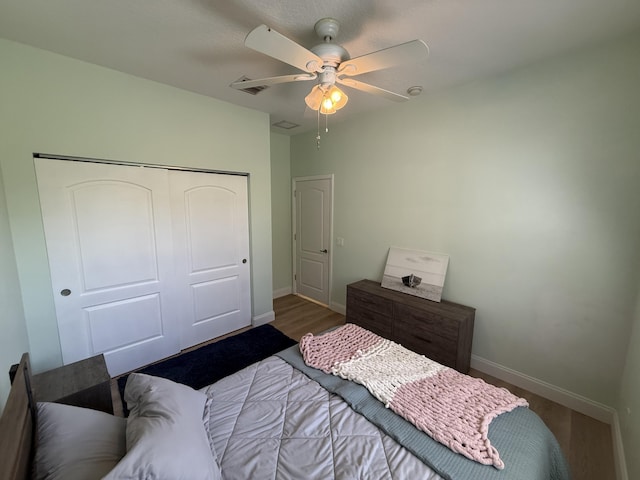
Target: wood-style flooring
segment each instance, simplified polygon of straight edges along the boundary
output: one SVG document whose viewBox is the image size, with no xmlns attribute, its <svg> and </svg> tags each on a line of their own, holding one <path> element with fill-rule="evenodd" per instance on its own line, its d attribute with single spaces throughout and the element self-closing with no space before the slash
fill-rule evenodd
<svg viewBox="0 0 640 480">
<path fill-rule="evenodd" d="M 539 415 L 556 437 L 570 465 L 573 480 L 616 480 L 611 428 L 606 424 L 556 403 L 473 369 L 470 374 L 495 385 L 508 388 L 512 393 L 528 400 L 531 409 Z M 275 319 L 271 324 L 292 338 L 298 341 L 306 333 L 319 333 L 331 327 L 345 324 L 345 317 L 326 308 L 293 295 L 288 295 L 274 300 Z"/>
</svg>

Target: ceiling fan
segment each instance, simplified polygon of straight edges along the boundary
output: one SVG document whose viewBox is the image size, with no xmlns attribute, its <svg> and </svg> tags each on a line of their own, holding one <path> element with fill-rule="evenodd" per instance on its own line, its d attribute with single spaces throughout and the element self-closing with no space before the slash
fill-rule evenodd
<svg viewBox="0 0 640 480">
<path fill-rule="evenodd" d="M 395 101 L 406 101 L 409 97 L 356 80 L 351 77 L 395 66 L 401 64 L 423 60 L 428 54 L 428 47 L 423 40 L 414 40 L 351 59 L 346 49 L 333 42 L 339 31 L 339 22 L 332 18 L 324 18 L 315 23 L 314 30 L 323 41 L 309 50 L 265 25 L 261 25 L 250 32 L 245 39 L 245 46 L 295 67 L 305 73 L 280 76 L 251 80 L 240 80 L 231 84 L 232 88 L 243 89 L 300 81 L 318 80 L 305 99 L 307 106 L 311 109 L 327 115 L 335 113 L 347 103 L 348 98 L 336 83 Z"/>
</svg>

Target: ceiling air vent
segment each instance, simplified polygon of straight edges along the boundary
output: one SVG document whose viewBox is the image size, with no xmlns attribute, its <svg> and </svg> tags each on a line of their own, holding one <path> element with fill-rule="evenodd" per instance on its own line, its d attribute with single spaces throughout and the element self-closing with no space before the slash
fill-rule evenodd
<svg viewBox="0 0 640 480">
<path fill-rule="evenodd" d="M 280 128 L 289 130 L 300 126 L 301 125 L 285 120 L 283 120 L 272 124 L 272 126 Z"/>
<path fill-rule="evenodd" d="M 268 88 L 267 86 L 254 86 L 256 87 L 242 88 L 238 88 L 238 90 L 254 95 L 256 95 L 262 91 Z M 244 75 L 237 80 L 233 83 L 247 81 L 252 80 Z"/>
</svg>

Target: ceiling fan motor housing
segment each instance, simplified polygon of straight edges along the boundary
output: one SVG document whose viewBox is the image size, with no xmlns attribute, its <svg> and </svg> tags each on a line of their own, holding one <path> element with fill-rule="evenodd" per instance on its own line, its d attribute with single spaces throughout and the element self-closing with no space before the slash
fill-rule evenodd
<svg viewBox="0 0 640 480">
<path fill-rule="evenodd" d="M 310 50 L 321 58 L 322 58 L 324 67 L 325 66 L 337 67 L 343 61 L 351 59 L 348 53 L 341 45 L 330 43 L 322 43 L 311 48 Z"/>
<path fill-rule="evenodd" d="M 337 37 L 339 30 L 339 22 L 332 18 L 323 18 L 314 24 L 314 29 L 316 33 L 324 42 L 309 49 L 318 56 L 323 59 L 323 66 L 337 67 L 343 61 L 350 59 L 349 53 L 341 46 L 331 42 Z"/>
<path fill-rule="evenodd" d="M 318 74 L 318 82 L 320 86 L 327 87 L 335 84 L 336 80 L 336 69 L 334 66 L 330 66 L 325 64 L 323 71 Z"/>
<path fill-rule="evenodd" d="M 316 22 L 314 26 L 314 30 L 319 37 L 325 41 L 329 41 L 336 38 L 338 34 L 340 25 L 336 19 L 332 18 L 323 18 Z"/>
</svg>

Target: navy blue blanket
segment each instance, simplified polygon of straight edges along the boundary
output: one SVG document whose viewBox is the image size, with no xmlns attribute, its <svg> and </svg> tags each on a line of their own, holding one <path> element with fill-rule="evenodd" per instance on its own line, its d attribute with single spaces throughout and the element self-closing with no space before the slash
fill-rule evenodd
<svg viewBox="0 0 640 480">
<path fill-rule="evenodd" d="M 265 324 L 216 342 L 151 365 L 135 372 L 161 377 L 190 386 L 196 390 L 211 384 L 248 366 L 292 345 L 296 344 L 295 340 L 290 338 L 271 325 Z M 124 390 L 128 375 L 118 378 L 118 384 L 126 416 L 127 411 L 124 399 Z"/>
</svg>

